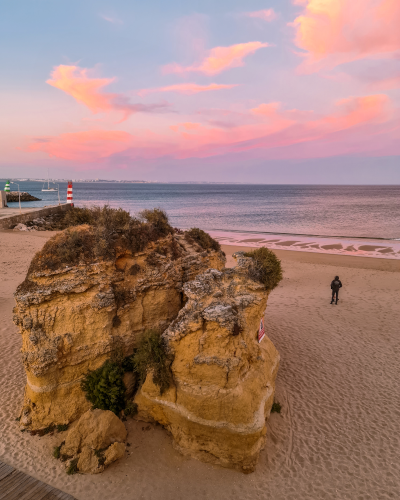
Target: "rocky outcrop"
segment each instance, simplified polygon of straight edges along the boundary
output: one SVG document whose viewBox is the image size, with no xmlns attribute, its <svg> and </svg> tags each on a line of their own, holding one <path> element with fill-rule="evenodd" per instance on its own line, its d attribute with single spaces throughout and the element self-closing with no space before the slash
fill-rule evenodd
<svg viewBox="0 0 400 500">
<path fill-rule="evenodd" d="M 209 270 L 183 286 L 183 291 L 188 300 L 178 316 L 164 332 L 163 337 L 174 360 L 171 367 L 174 384 L 162 394 L 154 384 L 151 372 L 134 399 L 139 409 L 138 417 L 143 420 L 159 422 L 171 432 L 176 448 L 183 453 L 195 458 L 248 472 L 253 471 L 265 442 L 266 430 L 265 420 L 269 415 L 274 399 L 275 384 L 280 356 L 267 336 L 259 344 L 258 333 L 261 319 L 264 315 L 269 292 L 262 285 L 248 279 L 247 272 L 250 260 L 239 254 L 238 265 L 235 269 Z"/>
<path fill-rule="evenodd" d="M 69 431 L 64 444 L 62 446 L 60 452 L 61 456 L 67 457 L 77 462 L 77 467 L 79 472 L 87 474 L 94 474 L 102 472 L 106 466 L 124 456 L 125 450 L 125 446 L 124 442 L 127 436 L 127 431 L 122 421 L 113 412 L 96 409 L 92 411 L 90 410 L 81 416 L 79 420 L 73 428 Z"/>
<path fill-rule="evenodd" d="M 18 288 L 15 294 L 14 322 L 19 326 L 22 337 L 22 359 L 27 375 L 27 382 L 20 423 L 33 429 L 39 429 L 52 424 L 66 424 L 78 418 L 91 407 L 80 387 L 81 378 L 90 370 L 98 369 L 115 351 L 124 357 L 132 354 L 144 331 L 150 329 L 165 330 L 178 315 L 184 303 L 183 285 L 210 267 L 222 269 L 226 260 L 220 251 L 205 251 L 195 242 L 188 242 L 183 235 L 172 234 L 148 245 L 144 251 L 134 253 L 127 251 L 120 253 L 112 260 L 96 260 L 94 256 L 91 261 L 59 266 L 55 269 L 31 268 L 25 281 Z M 35 262 L 41 262 L 42 255 L 38 254 Z"/>
<path fill-rule="evenodd" d="M 20 193 L 17 191 L 13 191 L 6 194 L 7 202 L 19 202 L 19 198 L 21 202 L 32 201 L 40 201 L 42 200 L 26 192 L 22 192 Z"/>
</svg>

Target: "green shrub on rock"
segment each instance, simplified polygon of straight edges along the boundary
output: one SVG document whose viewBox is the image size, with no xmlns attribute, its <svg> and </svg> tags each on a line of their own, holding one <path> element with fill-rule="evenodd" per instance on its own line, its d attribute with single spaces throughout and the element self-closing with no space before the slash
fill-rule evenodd
<svg viewBox="0 0 400 500">
<path fill-rule="evenodd" d="M 125 387 L 123 383 L 124 369 L 118 364 L 108 360 L 104 365 L 96 370 L 88 372 L 81 383 L 81 387 L 85 394 L 87 400 L 91 402 L 94 408 L 113 411 L 117 416 L 125 406 Z"/>
<path fill-rule="evenodd" d="M 146 332 L 143 336 L 136 352 L 133 357 L 133 361 L 136 373 L 137 373 L 141 384 L 145 381 L 148 372 L 153 371 L 153 381 L 160 389 L 161 395 L 171 385 L 172 379 L 170 368 L 170 358 L 167 353 L 165 344 L 160 334 L 156 331 L 151 330 Z"/>
<path fill-rule="evenodd" d="M 252 251 L 245 253 L 245 257 L 249 257 L 254 260 L 248 269 L 248 274 L 251 279 L 259 282 L 266 286 L 264 287 L 269 290 L 273 290 L 283 278 L 282 273 L 281 262 L 272 251 L 265 247 L 262 247 Z"/>
</svg>

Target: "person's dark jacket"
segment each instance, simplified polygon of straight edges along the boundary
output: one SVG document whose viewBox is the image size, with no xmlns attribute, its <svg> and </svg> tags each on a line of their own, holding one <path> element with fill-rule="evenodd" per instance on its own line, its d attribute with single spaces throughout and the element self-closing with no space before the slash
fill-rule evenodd
<svg viewBox="0 0 400 500">
<path fill-rule="evenodd" d="M 342 286 L 342 284 L 340 280 L 334 279 L 331 283 L 331 287 L 332 291 L 338 292 L 339 290 Z"/>
</svg>

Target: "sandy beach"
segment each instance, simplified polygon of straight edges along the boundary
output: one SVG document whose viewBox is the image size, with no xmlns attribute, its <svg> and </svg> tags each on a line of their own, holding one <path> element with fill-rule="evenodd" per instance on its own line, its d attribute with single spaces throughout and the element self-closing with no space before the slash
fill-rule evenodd
<svg viewBox="0 0 400 500">
<path fill-rule="evenodd" d="M 266 331 L 281 355 L 281 366 L 278 374 L 276 400 L 282 404 L 282 414 L 272 414 L 268 424 L 268 440 L 255 473 L 248 475 L 182 457 L 172 446 L 171 439 L 162 427 L 127 420 L 129 453 L 98 476 L 67 475 L 61 463 L 52 457 L 52 448 L 63 440 L 62 434 L 40 437 L 21 433 L 16 420 L 23 396 L 25 377 L 19 354 L 21 338 L 12 322 L 13 291 L 24 278 L 33 255 L 54 233 L 0 231 L 0 378 L 0 460 L 9 464 L 82 500 L 116 500 L 149 499 L 153 500 L 204 499 L 238 500 L 255 499 L 396 499 L 400 490 L 400 366 L 399 362 L 400 348 L 399 326 L 400 322 L 400 260 L 276 250 L 284 271 L 284 280 L 271 294 L 265 316 Z M 330 282 L 337 273 L 343 283 L 338 306 L 330 304 Z M 246 247 L 224 246 L 229 266 L 234 265 L 233 253 Z"/>
</svg>

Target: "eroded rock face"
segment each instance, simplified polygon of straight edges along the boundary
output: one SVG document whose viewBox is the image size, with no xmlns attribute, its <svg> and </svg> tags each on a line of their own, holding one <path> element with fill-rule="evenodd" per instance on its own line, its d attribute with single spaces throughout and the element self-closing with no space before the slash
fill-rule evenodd
<svg viewBox="0 0 400 500">
<path fill-rule="evenodd" d="M 15 293 L 14 322 L 19 326 L 23 341 L 21 353 L 27 376 L 21 423 L 36 430 L 51 424 L 64 424 L 75 420 L 91 407 L 80 388 L 80 382 L 84 374 L 100 367 L 113 352 L 118 352 L 124 356 L 131 355 L 144 331 L 148 329 L 158 329 L 162 332 L 176 318 L 183 305 L 183 285 L 210 267 L 223 268 L 225 259 L 221 252 L 205 252 L 195 243 L 189 244 L 181 235 L 172 235 L 149 245 L 145 252 L 133 254 L 126 252 L 118 256 L 116 261 L 97 261 L 74 266 L 67 266 L 51 271 L 32 272 Z M 175 255 L 161 250 L 171 247 L 171 237 L 174 241 Z"/>
<path fill-rule="evenodd" d="M 125 446 L 124 442 L 127 436 L 127 431 L 122 421 L 113 412 L 96 409 L 88 411 L 82 415 L 77 423 L 68 433 L 65 443 L 61 448 L 60 453 L 67 456 L 78 459 L 77 465 L 79 472 L 87 474 L 94 474 L 102 472 L 106 466 L 118 459 L 123 457 L 125 452 Z"/>
<path fill-rule="evenodd" d="M 240 256 L 238 268 L 220 271 L 212 268 L 182 287 L 189 300 L 163 335 L 174 358 L 171 368 L 175 385 L 161 395 L 150 374 L 134 399 L 138 406 L 140 419 L 159 422 L 171 432 L 176 447 L 183 453 L 203 461 L 214 463 L 248 472 L 253 471 L 265 441 L 266 429 L 265 420 L 269 415 L 274 398 L 275 383 L 280 357 L 272 342 L 266 337 L 258 344 L 259 325 L 267 304 L 268 293 L 263 286 L 248 279 L 245 274 L 248 259 Z"/>
</svg>

